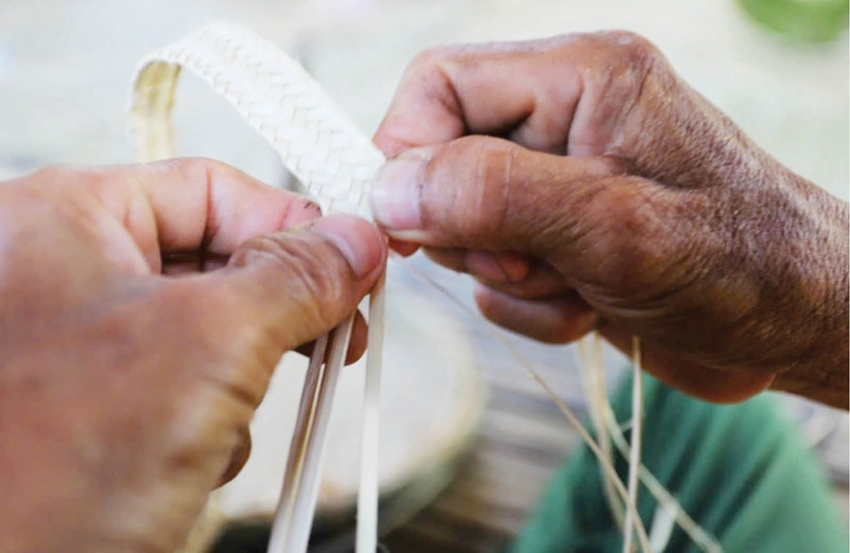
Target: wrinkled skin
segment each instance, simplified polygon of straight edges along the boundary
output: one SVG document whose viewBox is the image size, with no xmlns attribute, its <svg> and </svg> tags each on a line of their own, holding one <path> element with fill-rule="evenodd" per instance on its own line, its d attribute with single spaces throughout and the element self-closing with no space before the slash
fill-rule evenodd
<svg viewBox="0 0 850 553">
<path fill-rule="evenodd" d="M 182 160 L 151 165 L 93 170 L 50 168 L 0 186 L 0 489 L 0 551 L 173 551 L 184 539 L 211 489 L 237 471 L 247 456 L 247 427 L 282 354 L 317 338 L 347 317 L 376 280 L 386 256 L 384 240 L 373 225 L 350 217 L 317 218 L 319 210 L 301 197 L 263 185 L 226 166 L 201 160 Z M 356 327 L 350 359 L 358 357 L 366 345 L 363 320 Z"/>
<path fill-rule="evenodd" d="M 642 338 L 644 367 L 668 383 L 698 397 L 717 402 L 738 402 L 769 388 L 791 391 L 834 406 L 848 408 L 848 206 L 768 157 L 726 117 L 678 78 L 661 54 L 645 40 L 625 31 L 560 37 L 542 41 L 440 48 L 425 52 L 411 63 L 374 140 L 393 159 L 382 171 L 372 197 L 376 220 L 405 254 L 422 245 L 435 261 L 478 278 L 477 302 L 485 316 L 504 327 L 547 342 L 571 342 L 594 328 L 620 349 L 629 350 L 632 334 Z"/>
</svg>

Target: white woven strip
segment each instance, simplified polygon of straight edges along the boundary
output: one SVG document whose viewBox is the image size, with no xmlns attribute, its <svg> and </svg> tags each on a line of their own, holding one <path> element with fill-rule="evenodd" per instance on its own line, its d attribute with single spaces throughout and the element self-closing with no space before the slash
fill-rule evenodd
<svg viewBox="0 0 850 553">
<path fill-rule="evenodd" d="M 367 199 L 371 179 L 384 161 L 384 156 L 348 119 L 304 69 L 274 45 L 237 26 L 214 24 L 148 56 L 141 63 L 135 79 L 130 125 L 131 135 L 144 161 L 173 157 L 174 149 L 170 118 L 174 97 L 181 66 L 194 72 L 231 103 L 247 122 L 273 146 L 287 167 L 302 183 L 326 211 L 341 211 L 371 218 Z"/>
<path fill-rule="evenodd" d="M 136 74 L 130 111 L 130 134 L 144 162 L 174 156 L 171 114 L 180 71 L 184 67 L 194 72 L 234 106 L 240 115 L 274 147 L 284 163 L 326 212 L 337 211 L 352 213 L 371 219 L 368 200 L 370 182 L 385 159 L 379 150 L 341 112 L 303 68 L 270 43 L 239 27 L 217 24 L 205 28 L 143 59 Z M 320 471 L 337 373 L 342 366 L 354 317 L 337 329 L 331 342 L 331 360 L 322 369 L 323 352 L 314 351 L 309 374 L 302 395 L 302 407 L 312 415 L 299 421 L 294 434 L 279 508 L 275 518 L 268 551 L 294 553 L 306 551 L 316 501 Z M 369 463 L 362 468 L 360 507 L 375 524 L 358 524 L 358 552 L 363 550 L 362 544 L 377 543 L 377 481 L 378 392 L 380 352 L 368 352 L 370 375 L 364 406 L 364 445 L 363 459 Z M 383 332 L 383 309 L 370 310 L 370 339 Z M 383 305 L 383 288 L 379 289 L 371 305 Z M 320 373 L 324 375 L 312 389 L 309 383 Z"/>
</svg>

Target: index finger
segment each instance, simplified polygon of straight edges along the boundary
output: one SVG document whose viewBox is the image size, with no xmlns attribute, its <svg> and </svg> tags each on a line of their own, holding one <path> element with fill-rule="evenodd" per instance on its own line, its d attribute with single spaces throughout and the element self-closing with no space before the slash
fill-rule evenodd
<svg viewBox="0 0 850 553">
<path fill-rule="evenodd" d="M 390 107 L 373 140 L 387 155 L 393 156 L 409 148 L 444 143 L 468 134 L 484 134 L 508 137 L 531 149 L 564 153 L 571 116 L 581 95 L 581 71 L 568 71 L 572 63 L 568 49 L 579 37 L 564 36 L 551 39 L 535 41 L 442 47 L 423 52 L 411 63 L 402 78 Z"/>
<path fill-rule="evenodd" d="M 543 40 L 435 48 L 423 53 L 412 62 L 402 79 L 394 99 L 374 138 L 376 144 L 390 157 L 410 148 L 444 143 L 468 134 L 481 134 L 507 138 L 529 149 L 550 153 L 588 156 L 612 154 L 611 148 L 621 141 L 618 127 L 639 99 L 645 77 L 659 55 L 654 47 L 643 38 L 628 32 L 613 31 L 588 34 L 565 35 Z"/>
<path fill-rule="evenodd" d="M 225 164 L 204 159 L 176 159 L 149 164 L 117 168 L 117 181 L 126 180 L 140 195 L 131 194 L 123 223 L 149 262 L 158 263 L 162 254 L 204 250 L 214 254 L 229 255 L 242 243 L 255 236 L 284 229 L 320 215 L 320 208 L 308 199 L 292 192 L 273 188 Z"/>
</svg>

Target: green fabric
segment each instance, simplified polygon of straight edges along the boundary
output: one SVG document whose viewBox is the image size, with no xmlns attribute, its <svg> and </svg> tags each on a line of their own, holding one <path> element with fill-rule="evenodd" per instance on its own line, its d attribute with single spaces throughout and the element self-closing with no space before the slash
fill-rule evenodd
<svg viewBox="0 0 850 553">
<path fill-rule="evenodd" d="M 645 405 L 643 463 L 676 498 L 688 514 L 720 542 L 725 552 L 765 553 L 848 552 L 848 533 L 832 497 L 828 483 L 816 459 L 806 450 L 796 428 L 776 408 L 771 398 L 765 395 L 739 405 L 727 406 L 714 405 L 694 400 L 645 375 L 644 380 Z M 623 540 L 605 503 L 598 463 L 586 447 L 580 448 L 557 474 L 522 534 L 510 548 L 511 553 L 620 552 Z M 618 421 L 628 421 L 631 409 L 631 380 L 627 380 L 611 400 Z M 642 485 L 637 507 L 649 532 L 657 503 Z M 699 550 L 677 525 L 665 552 L 687 552 Z M 615 464 L 619 475 L 626 482 L 627 464 L 620 456 Z"/>
</svg>

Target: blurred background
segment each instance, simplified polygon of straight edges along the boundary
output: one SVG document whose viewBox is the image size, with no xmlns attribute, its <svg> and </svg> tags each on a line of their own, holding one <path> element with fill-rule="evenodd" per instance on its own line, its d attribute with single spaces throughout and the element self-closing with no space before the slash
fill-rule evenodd
<svg viewBox="0 0 850 553">
<path fill-rule="evenodd" d="M 481 0 L 144 0 L 0 0 L 0 175 L 13 175 L 48 163 L 107 164 L 133 161 L 124 126 L 130 78 L 139 58 L 211 21 L 231 21 L 250 27 L 297 56 L 364 131 L 373 132 L 408 61 L 423 48 L 443 43 L 537 38 L 569 32 L 621 28 L 640 32 L 657 44 L 687 81 L 732 117 L 750 135 L 780 161 L 846 201 L 850 179 L 848 117 L 848 76 L 847 2 L 827 0 Z M 476 355 L 476 368 L 488 388 L 488 400 L 469 455 L 464 456 L 457 479 L 431 505 L 393 534 L 388 543 L 429 540 L 440 551 L 491 551 L 516 532 L 551 473 L 578 442 L 554 406 L 482 329 L 480 322 L 435 293 L 430 300 L 463 324 Z M 273 184 L 285 183 L 286 175 L 272 151 L 202 84 L 187 77 L 177 97 L 177 141 L 180 154 L 208 156 L 229 162 Z M 833 479 L 837 503 L 847 511 L 848 459 L 848 415 L 792 398 L 781 398 L 788 412 L 800 425 Z M 517 340 L 518 345 L 574 409 L 584 410 L 571 348 L 545 347 Z M 468 283 L 415 259 L 415 265 L 466 298 Z M 609 366 L 623 366 L 623 362 L 611 353 Z"/>
</svg>

